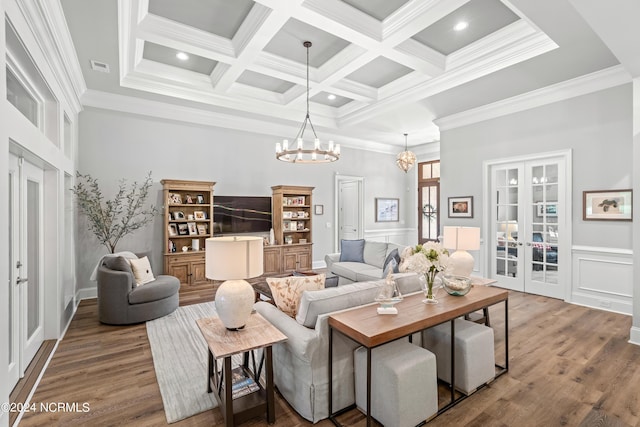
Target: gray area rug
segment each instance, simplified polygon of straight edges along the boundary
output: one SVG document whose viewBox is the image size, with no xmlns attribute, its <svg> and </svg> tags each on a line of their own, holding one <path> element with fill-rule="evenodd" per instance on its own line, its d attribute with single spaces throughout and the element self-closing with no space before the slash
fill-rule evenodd
<svg viewBox="0 0 640 427">
<path fill-rule="evenodd" d="M 195 322 L 201 318 L 217 316 L 213 302 L 205 303 L 180 307 L 170 315 L 146 323 L 148 337 L 150 344 L 156 374 L 163 402 L 168 423 L 173 423 L 218 406 L 213 394 L 207 394 L 207 346 Z M 241 355 L 236 355 L 233 359 L 234 367 L 241 362 Z"/>
</svg>

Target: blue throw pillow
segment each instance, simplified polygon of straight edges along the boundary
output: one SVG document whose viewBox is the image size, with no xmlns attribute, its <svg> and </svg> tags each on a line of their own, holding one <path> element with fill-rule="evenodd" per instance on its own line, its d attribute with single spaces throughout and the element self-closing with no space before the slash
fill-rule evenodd
<svg viewBox="0 0 640 427">
<path fill-rule="evenodd" d="M 387 277 L 389 273 L 396 273 L 399 271 L 398 268 L 398 264 L 395 259 L 396 258 L 391 258 L 390 260 L 384 268 L 382 277 L 385 278 Z"/>
<path fill-rule="evenodd" d="M 396 265 L 393 272 L 395 273 L 399 272 L 400 257 L 398 249 L 396 248 L 391 251 L 387 256 L 383 264 L 383 271 L 385 271 L 389 262 L 393 259 L 396 261 Z M 383 277 L 386 277 L 386 273 L 385 276 Z"/>
<path fill-rule="evenodd" d="M 354 240 L 344 240 L 344 238 L 341 242 L 341 252 L 339 262 L 359 262 L 364 263 L 364 257 L 363 257 L 365 241 L 364 239 Z"/>
</svg>

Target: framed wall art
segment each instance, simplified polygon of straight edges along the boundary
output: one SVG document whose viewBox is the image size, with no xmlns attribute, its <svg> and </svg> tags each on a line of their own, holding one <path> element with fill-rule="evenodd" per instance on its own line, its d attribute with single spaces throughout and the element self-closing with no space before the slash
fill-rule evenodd
<svg viewBox="0 0 640 427">
<path fill-rule="evenodd" d="M 583 220 L 603 220 L 626 221 L 632 221 L 632 189 L 625 189 L 623 190 L 585 191 L 583 191 Z"/>
<path fill-rule="evenodd" d="M 448 197 L 448 218 L 473 218 L 473 196 L 463 196 L 459 197 Z"/>
<path fill-rule="evenodd" d="M 376 222 L 399 222 L 399 198 L 375 198 L 375 202 Z"/>
</svg>

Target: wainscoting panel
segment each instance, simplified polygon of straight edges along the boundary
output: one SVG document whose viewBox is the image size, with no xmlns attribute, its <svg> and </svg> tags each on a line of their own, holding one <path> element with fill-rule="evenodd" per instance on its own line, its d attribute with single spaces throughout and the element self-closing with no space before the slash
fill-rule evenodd
<svg viewBox="0 0 640 427">
<path fill-rule="evenodd" d="M 631 250 L 580 246 L 573 246 L 572 251 L 572 283 L 571 302 L 583 305 L 622 313 L 631 315 L 633 311 L 632 303 L 633 291 L 633 266 Z"/>
<path fill-rule="evenodd" d="M 417 244 L 417 230 L 412 228 L 400 228 L 398 229 L 364 230 L 364 236 L 365 240 L 399 244 L 408 246 Z"/>
</svg>

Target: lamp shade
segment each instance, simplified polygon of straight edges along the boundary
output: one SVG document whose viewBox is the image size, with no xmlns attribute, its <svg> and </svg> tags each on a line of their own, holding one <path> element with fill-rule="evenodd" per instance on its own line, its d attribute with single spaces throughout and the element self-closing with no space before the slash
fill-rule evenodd
<svg viewBox="0 0 640 427">
<path fill-rule="evenodd" d="M 263 274 L 263 238 L 255 236 L 232 236 L 228 237 L 218 237 L 206 239 L 206 278 L 214 280 L 246 279 L 259 276 Z"/>
<path fill-rule="evenodd" d="M 443 246 L 448 249 L 463 250 L 480 250 L 480 228 L 476 227 L 465 227 L 445 226 L 443 234 Z"/>
</svg>

